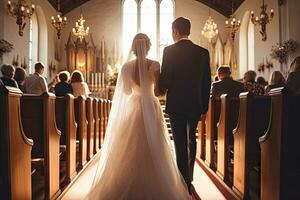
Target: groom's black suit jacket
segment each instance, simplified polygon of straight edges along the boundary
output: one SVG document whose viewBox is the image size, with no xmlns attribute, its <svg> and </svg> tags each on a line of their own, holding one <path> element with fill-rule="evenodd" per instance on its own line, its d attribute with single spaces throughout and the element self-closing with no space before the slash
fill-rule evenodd
<svg viewBox="0 0 300 200">
<path fill-rule="evenodd" d="M 159 84 L 159 88 L 162 93 L 167 92 L 166 113 L 173 115 L 183 115 L 189 117 L 197 117 L 207 112 L 211 85 L 211 78 L 209 58 L 209 53 L 206 49 L 194 44 L 189 40 L 180 40 L 180 41 L 164 49 L 163 59 Z"/>
</svg>

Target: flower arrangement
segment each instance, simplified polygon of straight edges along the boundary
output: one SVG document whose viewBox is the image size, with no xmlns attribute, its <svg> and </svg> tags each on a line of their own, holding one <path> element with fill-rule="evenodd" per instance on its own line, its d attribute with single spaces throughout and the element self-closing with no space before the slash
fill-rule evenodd
<svg viewBox="0 0 300 200">
<path fill-rule="evenodd" d="M 277 43 L 276 45 L 272 46 L 271 52 L 270 56 L 274 59 L 278 60 L 280 63 L 284 63 L 286 62 L 289 55 L 297 50 L 298 46 L 297 42 L 291 39 L 288 40 L 281 43 Z"/>
<path fill-rule="evenodd" d="M 107 79 L 109 87 L 110 86 L 114 86 L 116 85 L 119 72 L 119 68 L 118 67 L 114 65 L 115 66 L 108 65 L 107 71 L 107 75 L 108 79 Z"/>
<path fill-rule="evenodd" d="M 7 41 L 3 39 L 1 39 L 0 42 L 0 56 L 1 56 L 6 53 L 8 53 L 12 51 L 14 49 L 12 44 Z"/>
</svg>

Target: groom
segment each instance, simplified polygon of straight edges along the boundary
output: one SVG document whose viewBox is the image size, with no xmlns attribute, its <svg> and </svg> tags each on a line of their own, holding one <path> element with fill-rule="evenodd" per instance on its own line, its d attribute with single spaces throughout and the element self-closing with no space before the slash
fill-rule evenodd
<svg viewBox="0 0 300 200">
<path fill-rule="evenodd" d="M 167 94 L 166 111 L 170 117 L 171 125 L 175 146 L 177 164 L 180 171 L 187 184 L 190 194 L 191 192 L 191 183 L 193 179 L 193 172 L 196 154 L 196 129 L 199 120 L 204 120 L 207 112 L 210 93 L 211 82 L 211 78 L 209 58 L 209 52 L 205 49 L 198 46 L 188 39 L 190 32 L 191 24 L 189 20 L 179 16 L 172 24 L 172 34 L 175 44 L 169 46 L 164 49 L 163 58 L 159 83 L 159 89 L 162 94 Z"/>
</svg>

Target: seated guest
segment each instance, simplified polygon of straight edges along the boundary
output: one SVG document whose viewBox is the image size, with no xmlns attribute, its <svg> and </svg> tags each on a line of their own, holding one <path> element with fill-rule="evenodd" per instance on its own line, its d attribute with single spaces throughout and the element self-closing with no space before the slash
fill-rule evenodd
<svg viewBox="0 0 300 200">
<path fill-rule="evenodd" d="M 75 97 L 82 96 L 80 95 L 88 97 L 90 93 L 91 93 L 86 82 L 84 82 L 83 76 L 81 72 L 77 70 L 74 70 L 71 76 L 71 83 L 73 91 L 73 94 Z"/>
<path fill-rule="evenodd" d="M 231 76 L 231 71 L 229 67 L 225 66 L 220 66 L 217 71 L 220 81 L 218 81 L 212 84 L 212 96 L 216 97 L 220 97 L 223 94 L 227 94 L 233 97 L 238 97 L 240 93 L 244 92 L 244 88 L 243 84 L 239 82 L 232 79 Z"/>
<path fill-rule="evenodd" d="M 214 78 L 214 82 L 220 81 L 219 80 L 219 79 L 218 75 L 215 75 Z"/>
<path fill-rule="evenodd" d="M 48 88 L 49 92 L 54 93 L 55 93 L 55 86 L 59 81 L 59 79 L 58 74 L 56 74 L 52 81 L 48 84 Z"/>
<path fill-rule="evenodd" d="M 71 84 L 69 84 L 70 74 L 68 71 L 63 71 L 58 74 L 58 78 L 60 82 L 57 83 L 54 88 L 55 94 L 56 96 L 60 96 L 62 97 L 69 93 L 72 94 L 73 92 L 73 90 Z"/>
<path fill-rule="evenodd" d="M 280 71 L 274 71 L 271 76 L 270 78 L 269 85 L 269 87 L 268 85 L 266 89 L 266 93 L 267 95 L 270 91 L 271 90 L 275 88 L 284 87 L 286 82 L 284 77 Z"/>
<path fill-rule="evenodd" d="M 290 73 L 288 77 L 286 86 L 295 93 L 300 94 L 300 56 L 299 56 L 295 58 L 291 65 L 290 69 Z"/>
<path fill-rule="evenodd" d="M 268 83 L 265 79 L 264 77 L 261 76 L 257 77 L 256 82 L 257 80 L 257 82 L 261 87 L 265 89 L 267 87 Z"/>
<path fill-rule="evenodd" d="M 18 86 L 17 82 L 13 79 L 15 72 L 15 68 L 13 66 L 5 64 L 4 63 L 1 67 L 1 71 L 3 76 L 0 78 L 5 86 L 15 87 L 18 88 Z"/>
<path fill-rule="evenodd" d="M 42 75 L 44 71 L 44 65 L 41 63 L 36 63 L 35 66 L 35 72 L 34 74 L 30 74 L 25 81 L 24 85 L 25 93 L 32 94 L 40 95 L 46 92 L 48 92 L 48 88 L 46 80 Z"/>
<path fill-rule="evenodd" d="M 24 89 L 24 82 L 26 78 L 26 72 L 23 68 L 17 67 L 15 71 L 14 79 L 15 79 L 18 85 L 19 89 L 23 92 L 25 92 Z"/>
<path fill-rule="evenodd" d="M 256 72 L 251 70 L 247 72 L 244 75 L 244 84 L 245 90 L 254 94 L 255 95 L 264 95 L 264 88 L 263 88 L 256 82 L 255 81 L 256 76 Z"/>
</svg>

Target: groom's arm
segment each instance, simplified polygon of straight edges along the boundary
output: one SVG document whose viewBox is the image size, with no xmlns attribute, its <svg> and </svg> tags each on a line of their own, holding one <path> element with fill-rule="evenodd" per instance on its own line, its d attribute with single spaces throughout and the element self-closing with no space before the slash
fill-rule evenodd
<svg viewBox="0 0 300 200">
<path fill-rule="evenodd" d="M 202 94 L 203 110 L 204 114 L 208 111 L 208 107 L 210 95 L 211 87 L 211 77 L 210 60 L 209 53 L 206 49 L 204 57 L 204 71 L 202 83 L 202 88 L 203 96 Z"/>
<path fill-rule="evenodd" d="M 167 46 L 164 50 L 163 55 L 163 59 L 162 63 L 160 76 L 159 79 L 159 85 L 158 83 L 159 90 L 162 95 L 165 95 L 168 89 L 169 89 L 171 78 L 171 65 L 170 60 L 168 54 L 168 48 Z"/>
</svg>

